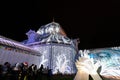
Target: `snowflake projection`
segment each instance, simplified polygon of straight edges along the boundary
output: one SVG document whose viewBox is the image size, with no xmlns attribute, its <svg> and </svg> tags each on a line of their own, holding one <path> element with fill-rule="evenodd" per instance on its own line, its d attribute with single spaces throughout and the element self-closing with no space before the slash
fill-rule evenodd
<svg viewBox="0 0 120 80">
<path fill-rule="evenodd" d="M 70 73 L 71 69 L 70 65 L 69 67 L 68 65 L 69 61 L 66 57 L 65 54 L 62 54 L 58 56 L 56 60 L 56 65 L 54 73 L 62 73 L 62 74 L 66 73 Z"/>
<path fill-rule="evenodd" d="M 40 58 L 40 62 L 39 66 L 41 66 L 41 64 L 43 64 L 45 69 L 47 67 L 51 69 L 52 69 L 52 73 L 55 74 L 59 72 L 63 74 L 71 74 L 76 72 L 76 70 L 74 62 L 75 52 L 76 54 L 75 50 L 68 45 L 60 44 L 61 45 L 56 44 L 52 44 L 53 43 L 49 44 L 42 44 L 40 47 L 39 45 L 34 47 L 34 49 L 39 50 L 42 55 Z"/>
</svg>

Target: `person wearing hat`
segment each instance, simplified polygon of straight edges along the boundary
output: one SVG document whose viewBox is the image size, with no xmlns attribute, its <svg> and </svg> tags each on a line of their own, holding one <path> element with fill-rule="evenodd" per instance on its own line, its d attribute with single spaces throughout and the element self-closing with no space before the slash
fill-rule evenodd
<svg viewBox="0 0 120 80">
<path fill-rule="evenodd" d="M 21 79 L 19 80 L 26 80 L 28 76 L 28 62 L 23 62 L 22 64 L 22 68 Z"/>
</svg>

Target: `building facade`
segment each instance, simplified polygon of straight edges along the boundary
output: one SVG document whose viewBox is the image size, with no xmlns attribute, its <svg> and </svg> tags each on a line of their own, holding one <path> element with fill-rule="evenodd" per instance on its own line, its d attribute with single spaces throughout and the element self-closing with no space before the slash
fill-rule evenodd
<svg viewBox="0 0 120 80">
<path fill-rule="evenodd" d="M 43 55 L 40 58 L 40 65 L 39 65 L 40 67 L 42 63 L 44 66 L 44 67 L 52 69 L 53 74 L 59 73 L 66 74 L 72 74 L 76 72 L 75 63 L 74 65 L 75 59 L 75 55 L 77 54 L 78 50 L 77 51 L 78 47 L 79 46 L 75 46 L 78 44 L 78 39 L 74 39 L 74 40 L 68 38 L 66 34 L 59 24 L 55 22 L 52 22 L 50 23 L 40 27 L 37 32 L 33 31 L 34 30 L 30 30 L 25 34 L 28 36 L 28 40 L 25 40 L 23 43 L 23 44 L 28 46 L 40 52 Z"/>
<path fill-rule="evenodd" d="M 0 64 L 5 64 L 3 63 L 8 62 L 12 65 L 16 65 L 14 64 L 19 63 L 27 62 L 30 64 L 28 65 L 34 64 L 39 65 L 40 61 L 39 57 L 42 55 L 37 51 L 20 43 L 20 42 L 15 41 L 8 38 L 6 38 L 2 36 L 0 36 Z"/>
</svg>

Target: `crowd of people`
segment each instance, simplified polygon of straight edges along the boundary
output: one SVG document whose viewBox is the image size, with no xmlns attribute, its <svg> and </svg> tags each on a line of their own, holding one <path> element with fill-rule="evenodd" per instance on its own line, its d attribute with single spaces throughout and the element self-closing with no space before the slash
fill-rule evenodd
<svg viewBox="0 0 120 80">
<path fill-rule="evenodd" d="M 27 62 L 20 63 L 16 63 L 14 66 L 10 66 L 12 65 L 8 62 L 5 62 L 4 65 L 0 65 L 0 80 L 43 80 L 43 75 L 46 75 L 48 80 L 51 80 L 52 73 L 51 69 L 47 68 L 45 69 L 43 65 L 42 63 L 40 67 L 41 68 L 37 68 L 37 65 L 33 64 L 29 66 Z"/>
</svg>

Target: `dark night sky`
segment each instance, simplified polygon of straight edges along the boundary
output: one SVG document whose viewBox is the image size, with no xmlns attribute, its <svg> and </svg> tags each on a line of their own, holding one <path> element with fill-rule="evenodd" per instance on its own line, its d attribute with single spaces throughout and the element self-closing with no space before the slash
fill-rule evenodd
<svg viewBox="0 0 120 80">
<path fill-rule="evenodd" d="M 73 2 L 69 0 L 59 0 L 61 1 L 55 0 L 56 1 L 50 0 L 25 0 L 15 0 L 17 1 L 7 0 L 9 1 L 3 0 L 5 1 L 1 1 L 0 5 L 0 23 L 0 35 L 13 39 L 17 41 L 22 41 L 28 38 L 26 37 L 25 33 L 31 29 L 32 29 L 36 31 L 41 27 L 39 26 L 52 22 L 53 17 L 55 18 L 55 22 L 58 22 L 62 27 L 65 31 L 68 37 L 73 39 L 76 38 L 80 38 L 80 40 L 79 49 L 83 49 L 100 48 L 107 47 L 120 46 L 120 41 L 119 37 L 120 33 L 120 29 L 118 29 L 120 26 L 120 2 L 114 1 L 98 1 L 99 0 L 94 1 L 88 0 L 90 1 L 81 0 L 74 2 L 76 1 Z"/>
</svg>

